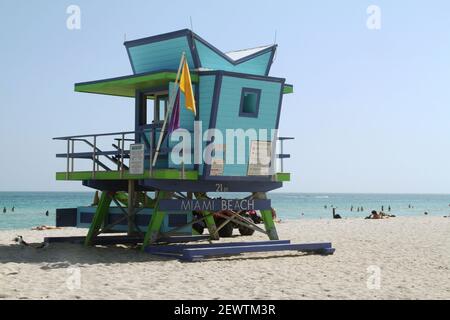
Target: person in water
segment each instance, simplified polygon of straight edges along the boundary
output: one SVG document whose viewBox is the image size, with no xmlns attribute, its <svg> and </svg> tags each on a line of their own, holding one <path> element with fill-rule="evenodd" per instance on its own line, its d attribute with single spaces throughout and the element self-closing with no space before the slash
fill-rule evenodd
<svg viewBox="0 0 450 320">
<path fill-rule="evenodd" d="M 3 209 L 3 213 L 6 213 L 7 210 L 5 206 Z"/>
<path fill-rule="evenodd" d="M 11 210 L 13 213 L 15 211 L 15 207 L 13 206 Z"/>
<path fill-rule="evenodd" d="M 48 218 L 49 215 L 49 211 L 47 210 L 45 214 Z"/>
</svg>

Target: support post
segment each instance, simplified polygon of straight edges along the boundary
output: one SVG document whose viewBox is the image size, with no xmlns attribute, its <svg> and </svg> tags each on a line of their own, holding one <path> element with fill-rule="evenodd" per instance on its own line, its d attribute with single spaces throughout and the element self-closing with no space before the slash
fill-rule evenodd
<svg viewBox="0 0 450 320">
<path fill-rule="evenodd" d="M 66 169 L 66 180 L 69 180 L 69 169 L 70 171 L 69 166 L 70 160 L 69 156 L 70 150 L 70 140 L 67 140 L 67 158 L 66 162 L 67 160 Z"/>
<path fill-rule="evenodd" d="M 125 140 L 125 136 L 126 135 L 122 134 L 121 141 L 122 142 L 121 147 L 120 164 L 120 176 L 121 180 L 123 178 L 124 170 L 124 158 Z"/>
<path fill-rule="evenodd" d="M 88 246 L 92 245 L 92 241 L 94 237 L 96 237 L 99 232 L 100 228 L 102 224 L 105 220 L 108 215 L 110 205 L 112 200 L 113 194 L 107 191 L 103 191 L 101 195 L 99 203 L 96 210 L 93 220 L 89 229 L 88 234 L 85 240 L 85 245 Z"/>
<path fill-rule="evenodd" d="M 205 218 L 205 222 L 209 232 L 211 240 L 219 240 L 220 238 L 219 234 L 217 230 L 217 227 L 215 223 L 214 217 L 211 212 L 206 211 L 202 211 L 201 213 Z M 207 195 L 205 194 L 200 193 L 196 193 L 195 196 L 197 200 L 202 200 L 207 199 Z"/>
<path fill-rule="evenodd" d="M 134 232 L 135 211 L 135 181 L 133 180 L 128 180 L 128 235 L 131 236 Z"/>
<path fill-rule="evenodd" d="M 97 138 L 98 137 L 94 136 L 93 141 L 93 156 L 92 154 L 93 166 L 92 179 L 95 179 L 96 169 L 96 159 L 97 159 L 96 155 L 97 143 Z"/>
<path fill-rule="evenodd" d="M 262 219 L 263 219 L 266 231 L 268 235 L 270 240 L 279 240 L 279 239 L 274 221 L 273 222 L 272 211 L 270 210 L 261 210 Z M 258 192 L 257 193 L 253 193 L 253 198 L 256 199 L 266 200 L 268 198 L 267 197 L 266 193 Z"/>
<path fill-rule="evenodd" d="M 171 192 L 163 191 L 159 191 L 156 197 L 156 204 L 145 236 L 142 248 L 143 252 L 149 244 L 155 243 L 158 238 L 159 233 L 166 213 L 159 210 L 159 201 L 163 199 L 169 199 L 173 196 Z"/>
<path fill-rule="evenodd" d="M 71 162 L 71 172 L 74 172 L 74 158 L 73 156 L 75 152 L 75 140 L 72 140 L 71 143 L 71 151 L 72 155 Z"/>
</svg>

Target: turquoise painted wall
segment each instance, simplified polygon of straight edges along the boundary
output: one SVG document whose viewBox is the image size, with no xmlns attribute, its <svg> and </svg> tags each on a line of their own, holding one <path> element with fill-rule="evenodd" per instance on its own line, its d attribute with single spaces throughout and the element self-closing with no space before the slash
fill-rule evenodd
<svg viewBox="0 0 450 320">
<path fill-rule="evenodd" d="M 258 75 L 265 75 L 267 67 L 270 62 L 271 53 L 269 52 L 256 57 L 252 59 L 237 65 L 234 65 L 215 52 L 205 45 L 196 39 L 195 42 L 199 55 L 202 67 L 205 68 L 215 70 L 221 70 L 235 72 L 246 73 Z"/>
<path fill-rule="evenodd" d="M 200 115 L 199 120 L 202 121 L 202 126 L 203 132 L 209 129 L 211 115 L 215 84 L 216 82 L 216 75 L 209 75 L 207 76 L 200 76 L 200 85 L 199 89 L 200 93 L 199 95 L 200 107 Z M 202 174 L 204 165 L 202 163 L 199 167 L 199 173 Z M 206 146 L 206 142 L 202 142 L 202 151 Z"/>
<path fill-rule="evenodd" d="M 187 60 L 191 69 L 195 68 L 189 47 L 187 36 L 177 38 L 153 43 L 136 46 L 129 48 L 130 57 L 135 69 L 136 74 L 167 69 L 172 70 L 178 70 L 182 52 L 186 52 Z"/>
<path fill-rule="evenodd" d="M 267 139 L 271 141 L 270 130 L 275 128 L 277 117 L 282 84 L 269 81 L 244 79 L 227 76 L 223 76 L 217 118 L 216 128 L 222 131 L 224 136 L 226 129 L 239 129 L 269 129 Z M 241 93 L 243 87 L 250 88 L 261 89 L 261 96 L 259 110 L 258 118 L 242 117 L 239 116 Z M 225 164 L 224 169 L 224 176 L 247 176 L 250 142 L 247 141 L 245 154 L 246 164 L 242 165 L 234 164 L 236 165 Z M 237 155 L 237 145 L 235 142 L 234 154 Z"/>
</svg>

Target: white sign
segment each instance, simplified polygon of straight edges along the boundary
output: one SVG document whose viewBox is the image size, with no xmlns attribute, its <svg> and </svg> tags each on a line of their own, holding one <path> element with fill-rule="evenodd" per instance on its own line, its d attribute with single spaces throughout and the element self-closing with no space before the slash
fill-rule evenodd
<svg viewBox="0 0 450 320">
<path fill-rule="evenodd" d="M 212 159 L 210 174 L 210 176 L 223 176 L 224 170 L 224 160 L 219 158 L 216 158 Z"/>
<path fill-rule="evenodd" d="M 248 171 L 247 176 L 263 176 L 272 175 L 271 169 L 272 159 L 272 141 L 252 141 L 250 149 L 250 158 L 248 167 Z"/>
<path fill-rule="evenodd" d="M 129 173 L 133 175 L 140 175 L 144 174 L 144 148 L 145 150 L 144 144 L 132 144 L 130 147 L 130 160 Z"/>
</svg>

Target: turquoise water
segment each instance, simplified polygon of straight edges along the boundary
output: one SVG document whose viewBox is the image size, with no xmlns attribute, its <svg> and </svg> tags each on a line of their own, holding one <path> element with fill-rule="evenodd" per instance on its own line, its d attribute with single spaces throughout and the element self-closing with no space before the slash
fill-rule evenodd
<svg viewBox="0 0 450 320">
<path fill-rule="evenodd" d="M 287 193 L 271 193 L 272 204 L 281 219 L 331 218 L 332 206 L 337 208 L 337 213 L 344 217 L 366 217 L 371 210 L 380 210 L 383 205 L 386 212 L 391 205 L 391 213 L 400 216 L 423 216 L 425 211 L 434 216 L 450 215 L 450 195 L 421 195 L 345 194 L 309 194 Z M 91 205 L 93 198 L 93 193 L 71 192 L 22 192 L 0 192 L 0 230 L 25 228 L 29 228 L 40 225 L 54 225 L 56 208 L 70 208 Z M 357 212 L 355 208 L 363 206 L 364 212 Z M 3 207 L 7 207 L 7 212 L 3 214 Z M 350 210 L 352 205 L 355 209 L 352 213 Z M 44 214 L 49 210 L 49 218 Z M 14 205 L 15 211 L 10 211 Z"/>
</svg>

